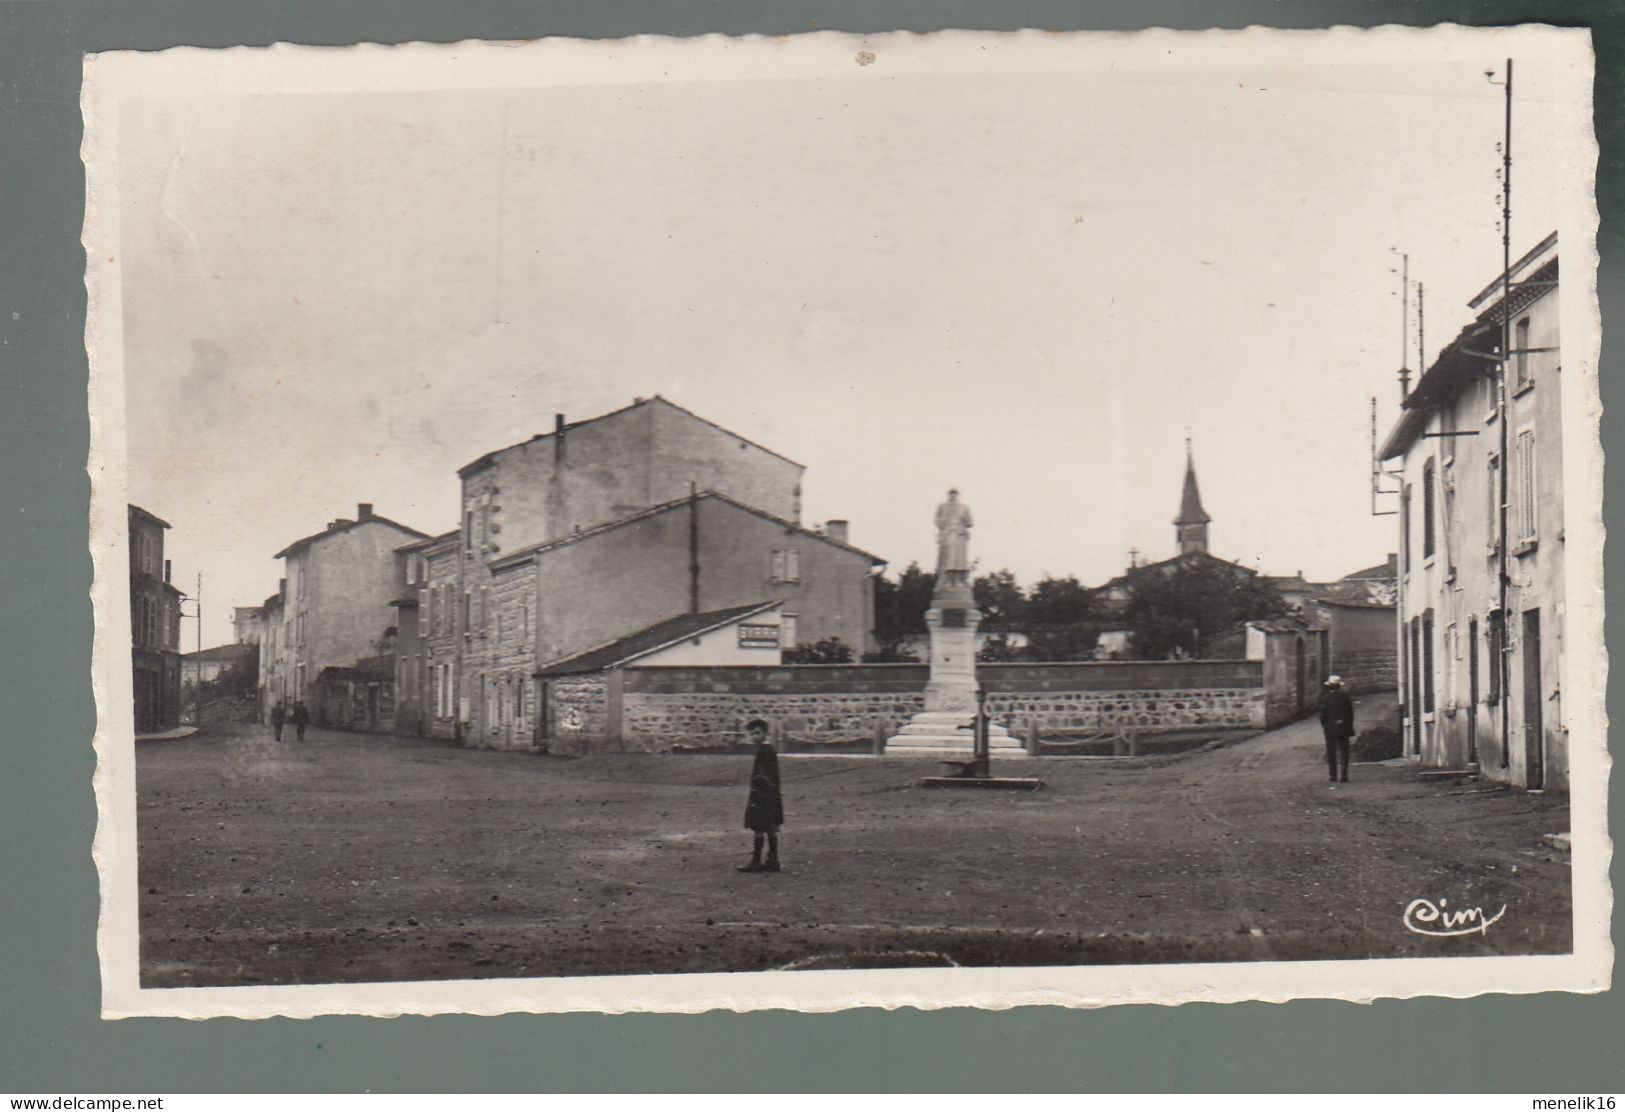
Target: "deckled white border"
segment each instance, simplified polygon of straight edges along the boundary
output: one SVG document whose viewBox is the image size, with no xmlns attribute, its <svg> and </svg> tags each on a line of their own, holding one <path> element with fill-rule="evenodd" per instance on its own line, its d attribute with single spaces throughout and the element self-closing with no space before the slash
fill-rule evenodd
<svg viewBox="0 0 1625 1112">
<path fill-rule="evenodd" d="M 83 96 L 91 439 L 91 544 L 94 560 L 97 831 L 93 847 L 103 893 L 98 933 L 106 1018 L 159 1015 L 184 1018 L 592 1011 L 596 1012 L 943 1007 L 1261 1001 L 1324 997 L 1364 1002 L 1380 998 L 1604 990 L 1611 976 L 1609 860 L 1603 611 L 1602 453 L 1599 438 L 1597 260 L 1589 32 L 1554 28 L 1341 28 L 1322 31 L 1147 31 L 1131 33 L 956 32 L 862 36 L 830 32 L 784 38 L 640 38 L 325 48 L 287 46 L 90 55 L 85 60 Z M 170 95 L 440 90 L 757 78 L 883 79 L 898 75 L 1124 68 L 1159 69 L 1341 57 L 1356 51 L 1398 62 L 1437 64 L 1445 57 L 1540 59 L 1559 74 L 1560 148 L 1570 168 L 1559 229 L 1565 271 L 1563 301 L 1568 676 L 1563 694 L 1569 719 L 1575 953 L 1564 956 L 1381 959 L 1357 961 L 871 971 L 810 971 L 148 990 L 139 987 L 135 785 L 127 592 L 125 425 L 122 364 L 118 107 L 124 99 Z M 859 50 L 872 52 L 876 65 L 855 65 Z"/>
</svg>

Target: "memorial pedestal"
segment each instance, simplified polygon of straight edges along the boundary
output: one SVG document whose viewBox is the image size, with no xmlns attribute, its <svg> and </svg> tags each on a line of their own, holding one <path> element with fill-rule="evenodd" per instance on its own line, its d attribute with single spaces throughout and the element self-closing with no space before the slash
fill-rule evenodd
<svg viewBox="0 0 1625 1112">
<path fill-rule="evenodd" d="M 915 716 L 886 742 L 885 755 L 934 757 L 945 759 L 968 759 L 974 755 L 978 686 L 975 671 L 976 632 L 980 618 L 968 583 L 939 585 L 932 595 L 932 605 L 925 618 L 930 634 L 930 675 L 925 694 L 925 710 Z M 1003 727 L 989 722 L 987 731 L 990 757 L 1026 757 L 1024 746 Z"/>
</svg>

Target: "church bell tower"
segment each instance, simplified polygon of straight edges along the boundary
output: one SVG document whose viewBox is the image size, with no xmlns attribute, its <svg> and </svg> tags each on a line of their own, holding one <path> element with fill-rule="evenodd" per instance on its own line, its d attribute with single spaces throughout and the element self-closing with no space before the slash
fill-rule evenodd
<svg viewBox="0 0 1625 1112">
<path fill-rule="evenodd" d="M 1187 437 L 1187 462 L 1179 514 L 1175 521 L 1179 555 L 1208 552 L 1208 525 L 1211 519 L 1202 506 L 1194 466 L 1191 442 Z"/>
</svg>

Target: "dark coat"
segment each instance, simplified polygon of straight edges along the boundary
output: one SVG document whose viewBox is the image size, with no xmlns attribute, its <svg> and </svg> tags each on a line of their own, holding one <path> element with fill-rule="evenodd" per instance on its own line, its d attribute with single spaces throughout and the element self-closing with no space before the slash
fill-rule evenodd
<svg viewBox="0 0 1625 1112">
<path fill-rule="evenodd" d="M 1352 699 L 1342 687 L 1331 687 L 1322 694 L 1319 705 L 1319 717 L 1325 736 L 1329 740 L 1349 738 L 1354 735 L 1354 709 Z"/>
<path fill-rule="evenodd" d="M 296 704 L 290 716 L 290 721 L 296 726 L 302 726 L 307 724 L 310 720 L 310 716 L 307 709 L 301 704 Z"/>
<path fill-rule="evenodd" d="M 280 705 L 276 705 L 272 710 L 270 714 L 270 719 L 273 725 L 281 725 L 286 721 L 287 715 L 285 708 Z"/>
<path fill-rule="evenodd" d="M 744 828 L 757 832 L 775 833 L 784 820 L 777 755 L 772 745 L 765 742 L 756 749 L 751 776 L 750 791 L 744 818 Z"/>
</svg>

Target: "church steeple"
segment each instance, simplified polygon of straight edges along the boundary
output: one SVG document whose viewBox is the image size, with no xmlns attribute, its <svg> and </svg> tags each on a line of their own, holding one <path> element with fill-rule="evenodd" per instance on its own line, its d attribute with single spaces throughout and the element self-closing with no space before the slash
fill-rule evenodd
<svg viewBox="0 0 1625 1112">
<path fill-rule="evenodd" d="M 1208 523 L 1212 520 L 1202 507 L 1194 465 L 1191 441 L 1187 438 L 1187 462 L 1179 514 L 1175 521 L 1178 546 L 1181 555 L 1197 552 L 1208 552 Z"/>
</svg>

